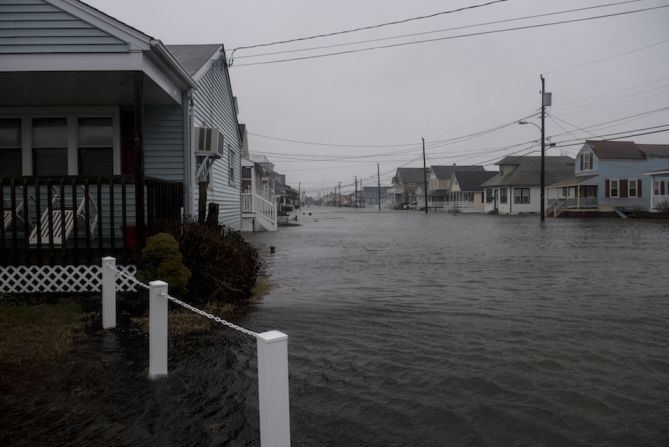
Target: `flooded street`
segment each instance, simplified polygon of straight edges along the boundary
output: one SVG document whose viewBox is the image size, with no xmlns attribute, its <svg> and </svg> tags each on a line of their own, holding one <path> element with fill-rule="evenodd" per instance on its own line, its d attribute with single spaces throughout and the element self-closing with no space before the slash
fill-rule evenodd
<svg viewBox="0 0 669 447">
<path fill-rule="evenodd" d="M 312 208 L 313 216 L 299 215 L 301 226 L 247 236 L 266 256 L 270 292 L 234 322 L 257 331 L 277 329 L 289 334 L 289 356 L 292 442 L 296 446 L 665 446 L 669 444 L 669 295 L 666 276 L 669 263 L 668 224 L 660 221 L 550 219 L 541 227 L 537 217 L 482 216 Z M 75 345 L 75 351 L 42 369 L 2 371 L 0 409 L 3 414 L 2 445 L 259 446 L 255 344 L 251 337 L 218 327 L 205 333 L 170 336 L 169 378 L 153 381 L 147 380 L 148 340 L 120 311 L 118 330 L 103 333 L 99 320 L 91 323 L 90 333 Z M 91 311 L 99 306 L 97 299 L 87 305 Z"/>
<path fill-rule="evenodd" d="M 542 228 L 537 217 L 515 217 L 384 212 L 312 207 L 313 216 L 299 215 L 301 226 L 249 237 L 267 253 L 269 244 L 278 247 L 267 266 L 274 286 L 245 323 L 258 328 L 277 328 L 289 334 L 293 442 L 297 445 L 369 446 L 446 445 L 646 445 L 666 446 L 669 441 L 669 291 L 666 280 L 669 263 L 669 226 L 664 222 L 611 220 L 548 220 Z"/>
</svg>

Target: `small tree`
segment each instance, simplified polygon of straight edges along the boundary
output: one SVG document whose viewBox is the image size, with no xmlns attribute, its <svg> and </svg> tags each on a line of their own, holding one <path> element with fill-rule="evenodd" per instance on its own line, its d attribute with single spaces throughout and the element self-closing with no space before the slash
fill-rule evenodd
<svg viewBox="0 0 669 447">
<path fill-rule="evenodd" d="M 156 280 L 162 280 L 169 284 L 170 291 L 182 296 L 187 290 L 188 283 L 192 275 L 191 271 L 182 263 L 182 255 L 179 248 L 179 244 L 173 236 L 167 233 L 159 233 L 148 238 L 146 246 L 142 252 L 142 257 L 138 274 L 138 278 L 144 282 Z"/>
</svg>

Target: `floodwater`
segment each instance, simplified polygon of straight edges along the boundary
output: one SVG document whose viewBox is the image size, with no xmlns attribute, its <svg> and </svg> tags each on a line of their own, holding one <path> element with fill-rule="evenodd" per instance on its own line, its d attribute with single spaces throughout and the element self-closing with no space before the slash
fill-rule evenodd
<svg viewBox="0 0 669 447">
<path fill-rule="evenodd" d="M 668 446 L 669 434 L 669 221 L 549 219 L 541 226 L 537 217 L 431 214 L 312 207 L 311 216 L 299 214 L 299 226 L 247 237 L 266 254 L 270 292 L 235 322 L 256 331 L 276 329 L 288 333 L 292 438 L 294 446 Z M 88 336 L 66 360 L 27 375 L 5 370 L 0 381 L 2 421 L 0 439 L 1 445 L 259 445 L 255 345 L 250 337 L 223 328 L 206 334 L 172 337 L 170 344 L 170 376 L 154 382 L 146 379 L 148 356 L 146 336 L 129 328 L 121 313 L 118 331 Z"/>
</svg>

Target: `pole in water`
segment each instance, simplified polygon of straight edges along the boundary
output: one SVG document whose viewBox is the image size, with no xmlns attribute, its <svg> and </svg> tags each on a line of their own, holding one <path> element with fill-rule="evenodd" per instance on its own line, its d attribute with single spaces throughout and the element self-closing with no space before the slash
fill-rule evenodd
<svg viewBox="0 0 669 447">
<path fill-rule="evenodd" d="M 427 172 L 426 167 L 425 146 L 425 140 L 423 137 L 422 139 L 423 156 L 424 172 L 424 183 L 425 211 L 426 215 L 428 212 L 428 201 L 427 196 L 428 192 L 427 187 Z"/>
<path fill-rule="evenodd" d="M 378 208 L 379 212 L 381 209 L 381 195 L 380 176 L 380 170 L 379 163 L 377 163 L 377 188 Z"/>
</svg>

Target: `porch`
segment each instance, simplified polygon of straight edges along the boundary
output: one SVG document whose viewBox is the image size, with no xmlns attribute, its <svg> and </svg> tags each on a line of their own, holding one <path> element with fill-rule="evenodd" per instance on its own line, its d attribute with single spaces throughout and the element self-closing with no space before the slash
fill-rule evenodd
<svg viewBox="0 0 669 447">
<path fill-rule="evenodd" d="M 547 216 L 558 217 L 565 211 L 572 213 L 590 213 L 598 210 L 598 185 L 586 183 L 597 176 L 593 175 L 573 178 L 550 185 L 547 192 L 545 213 Z"/>
<path fill-rule="evenodd" d="M 649 209 L 652 212 L 669 212 L 669 169 L 665 169 L 663 170 L 654 171 L 643 173 L 650 177 L 651 191 Z"/>
<path fill-rule="evenodd" d="M 96 264 L 102 256 L 115 256 L 127 263 L 133 260 L 138 250 L 143 248 L 147 234 L 152 234 L 168 223 L 180 220 L 184 203 L 183 184 L 147 177 L 140 184 L 135 177 L 120 175 L 103 177 L 81 176 L 58 176 L 50 177 L 28 176 L 0 178 L 0 197 L 3 208 L 3 222 L 0 228 L 0 265 L 23 265 Z M 137 208 L 139 191 L 144 207 Z"/>
<path fill-rule="evenodd" d="M 276 231 L 278 227 L 276 205 L 256 193 L 241 193 L 243 227 L 246 222 L 250 225 L 249 231 Z"/>
</svg>

